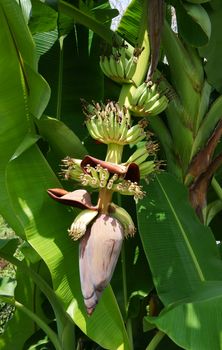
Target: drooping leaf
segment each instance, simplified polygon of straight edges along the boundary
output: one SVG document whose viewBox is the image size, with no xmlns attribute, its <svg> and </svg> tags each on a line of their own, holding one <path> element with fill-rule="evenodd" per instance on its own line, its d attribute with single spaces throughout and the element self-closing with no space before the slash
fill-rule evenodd
<svg viewBox="0 0 222 350">
<path fill-rule="evenodd" d="M 221 304 L 222 282 L 214 282 L 203 282 L 193 295 L 191 299 L 185 300 L 172 305 L 162 311 L 160 315 L 155 318 L 147 317 L 148 321 L 155 325 L 169 336 L 173 341 L 184 349 L 188 350 L 197 349 L 201 349 L 205 350 L 212 349 L 222 350 L 221 337 L 222 327 L 221 325 L 222 321 Z"/>
<path fill-rule="evenodd" d="M 44 117 L 40 119 L 37 123 L 40 133 L 45 139 L 49 142 L 50 146 L 60 159 L 64 158 L 64 157 L 68 156 L 76 158 L 83 158 L 87 153 L 87 151 L 81 142 L 77 135 L 66 126 L 63 122 L 56 119 L 44 116 Z"/>
<path fill-rule="evenodd" d="M 128 7 L 123 16 L 118 27 L 117 32 L 119 34 L 131 44 L 134 46 L 137 44 L 138 36 L 138 28 L 140 27 L 140 23 L 142 15 L 142 9 L 141 2 L 139 1 L 133 0 Z"/>
<path fill-rule="evenodd" d="M 32 9 L 31 16 L 29 22 L 29 28 L 32 34 L 35 34 L 41 32 L 48 32 L 52 31 L 57 27 L 58 13 L 53 9 L 42 2 L 38 0 L 31 0 L 32 4 Z"/>
<path fill-rule="evenodd" d="M 21 63 L 18 56 L 18 46 L 21 57 L 32 66 L 36 66 L 35 59 L 33 53 L 34 48 L 32 40 L 27 28 L 19 7 L 16 2 L 8 0 L 2 0 L 0 6 L 0 17 L 1 21 L 0 42 L 1 57 L 0 58 L 0 74 L 1 78 L 0 91 L 1 132 L 0 144 L 1 160 L 0 170 L 1 196 L 0 204 L 1 212 L 17 233 L 22 234 L 23 230 L 21 225 L 17 219 L 9 200 L 5 180 L 5 168 L 8 162 L 26 135 L 29 122 L 26 118 L 27 114 L 27 102 L 24 98 L 24 87 L 22 84 L 22 77 L 21 73 L 22 69 Z M 21 117 L 23 121 L 21 124 Z"/>
<path fill-rule="evenodd" d="M 10 160 L 11 161 L 17 158 L 18 157 L 30 147 L 38 141 L 40 137 L 39 135 L 33 135 L 29 133 L 24 137 L 24 138 L 20 145 L 18 147 L 15 152 L 12 156 Z"/>
<path fill-rule="evenodd" d="M 50 50 L 57 40 L 58 38 L 58 30 L 56 29 L 50 32 L 36 33 L 33 37 L 34 40 L 36 45 L 36 51 L 38 58 L 43 55 Z"/>
<path fill-rule="evenodd" d="M 219 2 L 215 9 L 210 8 L 209 6 L 207 7 L 209 16 L 211 21 L 212 31 L 209 43 L 206 46 L 199 49 L 201 56 L 207 59 L 205 66 L 204 66 L 207 77 L 209 83 L 221 93 L 222 91 L 222 78 L 221 74 L 222 54 L 222 39 L 220 34 L 221 30 L 221 26 L 222 6 L 221 2 Z"/>
<path fill-rule="evenodd" d="M 177 12 L 177 16 L 178 28 L 179 33 L 186 42 L 192 46 L 199 47 L 203 46 L 207 44 L 211 36 L 211 22 L 208 14 L 204 7 L 199 4 L 193 4 L 180 1 L 176 1 L 175 4 Z"/>
</svg>

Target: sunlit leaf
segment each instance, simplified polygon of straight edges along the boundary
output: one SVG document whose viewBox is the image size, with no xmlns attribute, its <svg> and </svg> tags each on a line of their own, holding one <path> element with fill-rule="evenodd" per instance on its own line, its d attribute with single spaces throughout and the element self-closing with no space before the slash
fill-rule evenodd
<svg viewBox="0 0 222 350">
<path fill-rule="evenodd" d="M 146 317 L 148 321 L 155 325 L 164 332 L 176 343 L 184 349 L 190 350 L 193 349 L 216 349 L 221 350 L 222 348 L 221 340 L 222 326 L 221 300 L 222 288 L 222 282 L 204 282 L 196 291 L 190 300 L 188 299 L 172 305 L 165 309 L 163 311 L 157 318 Z"/>
<path fill-rule="evenodd" d="M 169 174 L 163 174 L 157 176 L 155 181 L 144 188 L 149 195 L 138 203 L 138 215 L 139 229 L 144 249 L 148 259 L 158 294 L 165 305 L 175 302 L 181 299 L 192 295 L 200 284 L 207 280 L 221 280 L 222 266 L 215 240 L 209 228 L 202 225 L 196 216 L 188 201 L 188 196 L 184 187 L 180 184 Z"/>
</svg>

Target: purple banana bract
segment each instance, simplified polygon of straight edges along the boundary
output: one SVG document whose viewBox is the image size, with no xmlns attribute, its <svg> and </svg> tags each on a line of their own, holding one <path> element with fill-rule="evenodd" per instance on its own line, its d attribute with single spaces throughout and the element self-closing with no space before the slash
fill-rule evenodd
<svg viewBox="0 0 222 350">
<path fill-rule="evenodd" d="M 122 226 L 118 220 L 108 215 L 100 214 L 88 229 L 80 242 L 79 257 L 79 262 L 81 286 L 84 301 L 88 315 L 92 314 L 97 304 L 101 294 L 110 281 L 118 259 L 120 252 L 124 236 L 124 231 Z"/>
</svg>

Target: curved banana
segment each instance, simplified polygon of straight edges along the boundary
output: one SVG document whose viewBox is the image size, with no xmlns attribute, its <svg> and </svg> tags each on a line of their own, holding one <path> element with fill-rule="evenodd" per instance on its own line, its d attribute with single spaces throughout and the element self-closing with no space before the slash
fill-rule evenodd
<svg viewBox="0 0 222 350">
<path fill-rule="evenodd" d="M 116 67 L 117 73 L 119 78 L 124 79 L 125 75 L 125 72 L 123 62 L 121 59 L 121 57 L 117 59 L 116 62 Z"/>
<path fill-rule="evenodd" d="M 117 67 L 117 63 L 116 59 L 112 54 L 109 59 L 110 68 L 111 72 L 111 77 L 117 78 L 118 76 Z"/>
<path fill-rule="evenodd" d="M 113 203 L 111 203 L 109 207 L 109 211 L 111 216 L 118 220 L 122 225 L 124 230 L 124 234 L 126 237 L 129 236 L 134 236 L 136 229 L 133 221 L 130 215 L 124 208 L 120 207 Z"/>
<path fill-rule="evenodd" d="M 161 99 L 159 99 L 154 103 L 152 107 L 151 107 L 147 110 L 144 111 L 150 115 L 150 116 L 154 116 L 159 114 L 167 108 L 168 104 L 168 100 L 165 95 L 164 95 L 159 98 Z"/>
<path fill-rule="evenodd" d="M 143 92 L 139 98 L 137 104 L 139 106 L 143 106 L 149 96 L 149 92 L 147 87 L 145 87 Z"/>
<path fill-rule="evenodd" d="M 125 76 L 127 80 L 131 80 L 136 70 L 137 64 L 137 57 L 134 56 L 134 55 L 128 60 L 125 70 Z"/>
<path fill-rule="evenodd" d="M 87 227 L 93 219 L 97 216 L 98 212 L 99 211 L 94 211 L 90 209 L 86 209 L 84 210 L 83 210 L 77 215 L 72 224 L 68 232 L 70 236 L 73 240 L 77 240 L 79 239 L 85 234 Z"/>
<path fill-rule="evenodd" d="M 151 107 L 152 109 L 153 104 L 160 99 L 160 94 L 158 93 L 157 92 L 154 96 L 146 101 L 145 102 L 143 106 L 143 109 L 146 111 L 150 109 Z"/>
<path fill-rule="evenodd" d="M 140 98 L 144 91 L 146 91 L 147 87 L 146 88 L 147 84 L 145 82 L 143 83 L 139 86 L 136 89 L 133 95 L 132 96 L 130 101 L 133 106 L 136 106 L 137 105 Z"/>
<path fill-rule="evenodd" d="M 99 61 L 101 69 L 106 76 L 109 77 L 111 76 L 111 73 L 109 60 L 107 56 L 101 56 L 100 59 L 100 63 Z"/>
</svg>

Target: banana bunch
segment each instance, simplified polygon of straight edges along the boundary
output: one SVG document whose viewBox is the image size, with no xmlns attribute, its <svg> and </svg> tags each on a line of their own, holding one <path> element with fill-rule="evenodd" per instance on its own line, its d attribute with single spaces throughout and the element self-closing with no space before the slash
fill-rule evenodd
<svg viewBox="0 0 222 350">
<path fill-rule="evenodd" d="M 132 95 L 130 101 L 131 104 L 130 109 L 133 113 L 133 115 L 146 117 L 147 116 L 154 116 L 159 114 L 164 111 L 167 107 L 168 103 L 168 99 L 165 95 L 161 95 L 158 91 L 157 84 L 153 83 L 155 84 L 150 85 L 150 81 L 149 83 L 144 82 L 140 86 L 136 88 L 135 92 Z"/>
<path fill-rule="evenodd" d="M 148 157 L 152 156 L 156 156 L 155 155 L 158 150 L 158 144 L 154 142 L 151 141 L 146 143 L 140 147 L 132 154 L 124 165 L 126 165 L 126 166 L 131 163 L 134 163 L 138 165 L 140 173 L 140 179 L 145 178 L 152 173 L 158 171 L 161 164 L 161 162 L 154 160 L 148 160 Z"/>
<path fill-rule="evenodd" d="M 86 125 L 91 137 L 103 143 L 108 144 L 117 144 L 122 145 L 131 144 L 135 144 L 145 139 L 146 137 L 146 133 L 144 130 L 144 123 L 139 123 L 131 127 L 130 117 L 128 109 L 124 107 L 122 108 L 116 103 L 111 101 L 106 105 L 97 103 L 93 105 L 87 106 L 84 111 L 87 117 L 86 120 Z"/>
<path fill-rule="evenodd" d="M 112 53 L 110 57 L 104 56 L 100 56 L 100 66 L 103 72 L 106 76 L 119 83 L 131 83 L 134 74 L 136 70 L 139 56 L 142 51 L 141 49 L 136 48 L 132 56 L 128 59 L 126 56 L 126 52 L 127 46 L 123 44 L 120 48 L 112 47 Z"/>
</svg>

